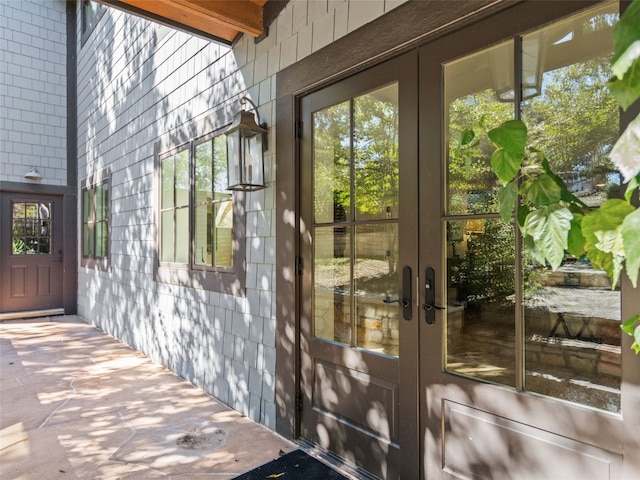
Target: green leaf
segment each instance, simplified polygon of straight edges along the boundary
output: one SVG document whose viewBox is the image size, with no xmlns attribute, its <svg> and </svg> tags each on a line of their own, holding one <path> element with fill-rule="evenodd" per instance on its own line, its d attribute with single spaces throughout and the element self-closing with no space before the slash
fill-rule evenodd
<svg viewBox="0 0 640 480">
<path fill-rule="evenodd" d="M 491 162 L 493 170 L 504 185 L 514 179 L 521 166 L 523 157 L 522 155 L 518 156 L 503 148 L 499 148 L 492 153 Z"/>
<path fill-rule="evenodd" d="M 637 314 L 632 317 L 621 324 L 620 328 L 626 333 L 629 335 L 633 335 L 634 333 L 634 329 L 635 325 L 639 320 L 640 322 L 640 314 Z"/>
<path fill-rule="evenodd" d="M 623 242 L 624 254 L 626 261 L 626 270 L 634 288 L 637 288 L 638 275 L 640 268 L 640 209 L 637 209 L 626 216 L 622 222 L 621 231 Z"/>
<path fill-rule="evenodd" d="M 550 175 L 546 174 L 541 174 L 524 182 L 520 188 L 520 194 L 523 196 L 524 202 L 538 206 L 543 206 L 558 203 L 561 199 L 561 189 Z"/>
<path fill-rule="evenodd" d="M 531 210 L 528 206 L 524 205 L 519 205 L 516 212 L 518 224 L 521 228 L 524 226 L 526 218 L 530 212 Z"/>
<path fill-rule="evenodd" d="M 571 222 L 573 215 L 569 209 L 559 204 L 549 205 L 533 211 L 527 216 L 523 230 L 526 235 L 530 235 L 533 239 L 537 247 L 549 263 L 553 270 L 557 269 L 561 263 L 564 256 L 564 252 L 568 245 L 568 233 L 571 227 Z"/>
<path fill-rule="evenodd" d="M 573 218 L 571 222 L 571 228 L 568 234 L 568 244 L 567 249 L 570 253 L 576 257 L 580 257 L 584 253 L 585 247 L 585 239 L 582 233 L 582 228 L 581 224 L 583 216 L 582 214 L 573 212 Z"/>
<path fill-rule="evenodd" d="M 640 314 L 637 314 L 632 317 L 626 321 L 620 326 L 623 331 L 634 338 L 631 348 L 634 350 L 636 354 L 640 353 L 640 325 L 635 326 L 637 322 L 640 321 Z"/>
<path fill-rule="evenodd" d="M 610 156 L 612 162 L 622 174 L 625 182 L 629 182 L 640 173 L 640 114 L 635 119 L 631 121 L 625 130 L 619 138 L 612 149 Z"/>
<path fill-rule="evenodd" d="M 611 70 L 614 75 L 619 79 L 623 79 L 628 70 L 632 67 L 633 63 L 640 57 L 640 40 L 634 40 L 621 54 L 616 61 L 612 63 Z"/>
<path fill-rule="evenodd" d="M 567 189 L 566 185 L 560 176 L 559 176 L 552 171 L 548 161 L 545 157 L 542 161 L 542 167 L 546 174 L 550 176 L 555 182 L 561 190 L 561 200 L 562 200 L 568 203 L 573 203 L 584 207 L 588 206 L 581 200 L 575 196 Z"/>
<path fill-rule="evenodd" d="M 621 80 L 616 77 L 612 77 L 606 84 L 609 89 L 620 106 L 625 110 L 634 103 L 637 98 L 640 97 L 640 60 L 636 60 Z"/>
<path fill-rule="evenodd" d="M 499 204 L 499 209 L 501 217 L 504 223 L 509 223 L 512 216 L 518 195 L 518 187 L 516 181 L 512 181 L 505 186 L 501 188 L 497 195 L 497 199 Z"/>
<path fill-rule="evenodd" d="M 635 177 L 630 180 L 627 186 L 625 193 L 625 200 L 630 203 L 634 192 L 640 187 L 640 175 L 636 175 Z"/>
<path fill-rule="evenodd" d="M 600 269 L 606 272 L 610 279 L 615 277 L 614 258 L 612 253 L 604 252 L 594 246 L 596 245 L 587 241 L 585 244 L 585 249 L 590 262 L 596 269 Z M 612 287 L 615 288 L 617 283 L 613 283 Z"/>
<path fill-rule="evenodd" d="M 609 199 L 602 204 L 599 208 L 585 215 L 582 221 L 582 230 L 586 240 L 595 244 L 599 241 L 597 236 L 598 232 L 602 232 L 610 230 L 615 230 L 620 226 L 627 215 L 636 209 L 622 199 Z"/>
<path fill-rule="evenodd" d="M 637 0 L 629 5 L 614 28 L 613 40 L 614 46 L 614 54 L 612 58 L 612 64 L 617 64 L 619 60 L 624 56 L 629 48 L 638 40 L 640 40 L 640 4 Z"/>
<path fill-rule="evenodd" d="M 544 256 L 537 247 L 537 246 L 533 238 L 529 235 L 525 235 L 523 238 L 523 245 L 532 257 L 535 260 L 544 265 L 547 262 Z"/>
<path fill-rule="evenodd" d="M 523 121 L 517 120 L 510 120 L 505 122 L 504 122 L 499 126 L 489 131 L 488 136 L 493 143 L 516 156 L 521 158 L 524 156 L 527 137 L 527 128 Z"/>
<path fill-rule="evenodd" d="M 609 199 L 602 204 L 600 208 L 588 213 L 582 220 L 582 232 L 586 241 L 586 249 L 590 260 L 595 266 L 603 269 L 612 280 L 612 287 L 616 286 L 621 271 L 624 258 L 624 245 L 621 230 L 621 226 L 626 216 L 636 209 L 622 199 Z"/>
<path fill-rule="evenodd" d="M 460 134 L 459 143 L 462 147 L 463 146 L 470 144 L 474 139 L 475 138 L 475 134 L 473 130 L 469 129 L 464 129 Z"/>
</svg>

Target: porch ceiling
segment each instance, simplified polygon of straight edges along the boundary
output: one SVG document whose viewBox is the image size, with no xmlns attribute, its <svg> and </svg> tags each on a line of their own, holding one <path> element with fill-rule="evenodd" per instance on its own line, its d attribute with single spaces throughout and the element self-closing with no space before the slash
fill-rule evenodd
<svg viewBox="0 0 640 480">
<path fill-rule="evenodd" d="M 226 45 L 231 45 L 240 34 L 244 33 L 254 37 L 258 37 L 264 34 L 274 8 L 280 10 L 288 2 L 280 0 L 97 0 L 101 3 L 151 20 L 205 37 Z"/>
</svg>

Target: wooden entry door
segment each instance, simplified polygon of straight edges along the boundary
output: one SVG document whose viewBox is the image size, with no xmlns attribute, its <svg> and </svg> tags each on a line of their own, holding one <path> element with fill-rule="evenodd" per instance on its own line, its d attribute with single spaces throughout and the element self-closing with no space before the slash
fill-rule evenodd
<svg viewBox="0 0 640 480">
<path fill-rule="evenodd" d="M 63 231 L 62 198 L 57 196 L 11 193 L 4 192 L 0 197 L 0 216 L 2 220 L 0 227 L 0 313 L 43 310 L 63 307 Z"/>
<path fill-rule="evenodd" d="M 417 478 L 419 470 L 417 400 L 418 372 L 418 311 L 416 293 L 417 257 L 417 186 L 416 89 L 417 59 L 415 51 L 304 97 L 301 103 L 302 132 L 301 141 L 301 309 L 301 435 L 307 441 L 380 478 Z"/>
<path fill-rule="evenodd" d="M 633 445 L 623 423 L 632 423 L 637 416 L 629 397 L 623 398 L 622 362 L 637 362 L 629 348 L 621 346 L 621 306 L 638 292 L 613 290 L 605 275 L 591 266 L 589 259 L 566 256 L 555 273 L 530 255 L 514 223 L 521 222 L 528 211 L 513 212 L 511 225 L 503 223 L 496 199 L 501 187 L 490 167 L 493 148 L 481 134 L 508 119 L 522 118 L 529 127 L 530 142 L 544 153 L 574 195 L 593 206 L 620 193 L 620 178 L 608 169 L 607 155 L 620 132 L 620 115 L 615 102 L 604 88 L 618 4 L 606 3 L 578 12 L 566 12 L 570 2 L 557 2 L 542 9 L 532 1 L 423 47 L 420 53 L 420 124 L 440 127 L 421 131 L 420 158 L 420 234 L 420 273 L 433 268 L 434 282 L 424 282 L 423 299 L 431 295 L 444 310 L 426 311 L 420 327 L 421 411 L 424 479 L 601 479 L 638 478 Z M 474 128 L 479 138 L 462 149 L 459 140 L 467 128 Z M 527 173 L 539 167 L 533 154 L 522 169 L 520 183 L 528 181 Z"/>
</svg>

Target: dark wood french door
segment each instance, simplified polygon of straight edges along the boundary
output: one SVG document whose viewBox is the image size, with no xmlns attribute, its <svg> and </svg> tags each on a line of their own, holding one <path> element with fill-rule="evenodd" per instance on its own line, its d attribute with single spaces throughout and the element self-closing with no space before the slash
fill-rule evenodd
<svg viewBox="0 0 640 480">
<path fill-rule="evenodd" d="M 45 310 L 63 307 L 63 230 L 62 197 L 50 195 L 6 193 L 0 195 L 0 281 L 0 313 Z"/>
<path fill-rule="evenodd" d="M 410 53 L 305 97 L 302 101 L 302 189 L 301 222 L 303 226 L 302 255 L 301 389 L 302 393 L 301 434 L 308 441 L 381 478 L 417 478 L 418 474 L 418 310 L 416 294 L 417 256 L 417 126 L 416 107 L 417 55 Z"/>
<path fill-rule="evenodd" d="M 532 145 L 549 153 L 550 162 L 574 194 L 593 206 L 621 192 L 620 179 L 608 169 L 607 154 L 626 120 L 602 87 L 612 46 L 612 30 L 619 12 L 617 3 L 561 3 L 541 10 L 534 2 L 527 2 L 300 99 L 301 136 L 300 147 L 300 343 L 301 437 L 381 479 L 431 479 L 595 479 L 636 478 L 640 470 L 633 451 L 640 443 L 633 428 L 638 382 L 622 370 L 638 372 L 633 355 L 621 338 L 620 321 L 639 307 L 637 290 L 615 288 L 586 259 L 567 256 L 555 273 L 529 254 L 515 223 L 503 223 L 496 198 L 501 187 L 490 168 L 492 148 L 481 133 L 508 119 L 521 118 L 530 126 Z M 470 127 L 478 133 L 478 139 L 461 149 L 459 138 Z M 526 164 L 523 175 L 536 164 Z"/>
<path fill-rule="evenodd" d="M 622 122 L 616 103 L 603 85 L 607 78 L 618 3 L 602 3 L 561 15 L 532 2 L 429 44 L 420 50 L 420 272 L 434 268 L 434 281 L 424 295 L 435 295 L 436 303 L 446 309 L 431 311 L 433 324 L 420 323 L 420 414 L 422 425 L 422 477 L 430 479 L 588 479 L 635 478 L 639 473 L 625 448 L 625 424 L 636 413 L 624 409 L 622 361 L 637 362 L 630 350 L 621 346 L 621 306 L 638 293 L 612 288 L 605 274 L 592 266 L 588 258 L 565 257 L 555 272 L 531 254 L 515 222 L 523 222 L 528 211 L 513 212 L 511 224 L 504 223 L 496 200 L 502 186 L 490 168 L 493 149 L 485 133 L 506 120 L 521 119 L 528 125 L 530 145 L 547 154 L 548 160 L 574 195 L 593 207 L 621 193 L 620 178 L 610 169 L 607 155 L 618 136 Z M 539 169 L 540 156 L 533 155 L 525 160 L 519 183 L 527 182 L 529 172 Z M 478 138 L 463 148 L 460 140 L 468 129 L 474 129 Z M 561 200 L 547 208 L 562 208 Z"/>
</svg>

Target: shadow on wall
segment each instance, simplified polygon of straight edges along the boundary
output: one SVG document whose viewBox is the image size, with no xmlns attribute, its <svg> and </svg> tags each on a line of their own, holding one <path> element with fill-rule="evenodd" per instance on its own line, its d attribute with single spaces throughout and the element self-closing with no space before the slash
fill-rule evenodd
<svg viewBox="0 0 640 480">
<path fill-rule="evenodd" d="M 262 340 L 263 317 L 271 319 L 271 301 L 264 307 L 268 295 L 256 292 L 257 301 L 193 288 L 155 282 L 154 275 L 158 254 L 156 211 L 158 193 L 155 185 L 158 173 L 154 157 L 154 146 L 159 140 L 167 150 L 228 125 L 239 104 L 236 100 L 245 87 L 240 71 L 229 71 L 231 51 L 225 52 L 218 46 L 128 15 L 106 12 L 89 42 L 83 47 L 91 56 L 85 76 L 91 87 L 91 101 L 87 108 L 86 169 L 87 177 L 108 167 L 112 174 L 110 209 L 110 268 L 108 272 L 81 268 L 79 293 L 80 313 L 92 323 L 212 394 L 224 402 L 257 420 L 261 420 L 263 382 L 274 389 L 272 375 L 276 365 L 259 342 L 248 338 Z M 256 281 L 268 291 L 273 290 L 271 273 Z M 246 246 L 265 249 L 259 237 Z"/>
</svg>

